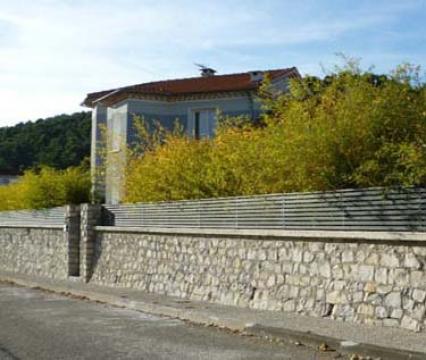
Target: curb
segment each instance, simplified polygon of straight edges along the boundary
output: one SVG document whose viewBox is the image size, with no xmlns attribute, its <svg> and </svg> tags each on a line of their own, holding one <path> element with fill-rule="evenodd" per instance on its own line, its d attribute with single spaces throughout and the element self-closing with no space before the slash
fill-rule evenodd
<svg viewBox="0 0 426 360">
<path fill-rule="evenodd" d="M 184 307 L 169 306 L 154 302 L 138 301 L 133 301 L 121 296 L 104 294 L 99 292 L 73 289 L 72 286 L 61 286 L 48 284 L 41 282 L 21 279 L 1 274 L 0 281 L 31 288 L 38 289 L 76 298 L 108 304 L 114 306 L 177 319 L 191 322 L 195 324 L 207 326 L 215 326 L 251 336 L 264 337 L 270 339 L 274 339 L 295 344 L 305 345 L 319 349 L 324 346 L 328 349 L 337 351 L 341 353 L 362 355 L 360 359 L 377 358 L 383 360 L 426 360 L 426 353 L 416 352 L 394 348 L 387 348 L 367 343 L 358 343 L 314 333 L 267 326 L 260 324 L 247 324 L 234 319 L 209 316 L 198 311 L 191 310 L 192 306 Z"/>
<path fill-rule="evenodd" d="M 88 290 L 78 290 L 71 287 L 54 285 L 7 276 L 0 274 L 0 282 L 2 281 L 22 286 L 46 291 L 63 295 L 111 305 L 117 307 L 130 309 L 155 315 L 169 317 L 191 322 L 196 324 L 208 326 L 216 326 L 220 328 L 227 328 L 234 331 L 244 331 L 246 327 L 246 323 L 235 320 L 209 316 L 196 311 L 192 311 L 191 306 L 179 308 L 179 307 L 160 304 L 153 302 L 137 301 L 133 301 L 121 296 L 105 294 Z M 186 302 L 182 299 L 181 303 Z"/>
<path fill-rule="evenodd" d="M 362 359 L 370 359 L 377 358 L 383 360 L 426 360 L 426 354 L 422 353 L 390 348 L 386 348 L 366 343 L 358 343 L 330 337 L 308 332 L 304 332 L 273 327 L 264 326 L 259 324 L 255 324 L 246 328 L 244 332 L 252 335 L 278 339 L 283 339 L 298 344 L 298 343 L 314 347 L 318 349 L 326 345 L 326 348 L 337 351 L 341 353 L 362 355 Z"/>
</svg>

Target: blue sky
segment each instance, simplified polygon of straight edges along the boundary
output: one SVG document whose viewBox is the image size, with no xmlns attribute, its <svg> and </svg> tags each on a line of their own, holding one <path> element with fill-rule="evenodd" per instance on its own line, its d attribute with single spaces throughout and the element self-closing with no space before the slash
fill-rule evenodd
<svg viewBox="0 0 426 360">
<path fill-rule="evenodd" d="M 196 62 L 208 65 L 223 73 L 297 66 L 302 74 L 322 75 L 322 66 L 329 68 L 338 61 L 334 53 L 342 52 L 347 55 L 361 58 L 364 68 L 374 64 L 376 72 L 386 72 L 405 61 L 426 66 L 426 0 L 364 0 L 270 1 L 232 0 L 186 1 L 174 0 L 0 0 L 0 126 L 57 114 L 82 110 L 79 104 L 87 92 L 148 81 L 197 75 Z"/>
</svg>

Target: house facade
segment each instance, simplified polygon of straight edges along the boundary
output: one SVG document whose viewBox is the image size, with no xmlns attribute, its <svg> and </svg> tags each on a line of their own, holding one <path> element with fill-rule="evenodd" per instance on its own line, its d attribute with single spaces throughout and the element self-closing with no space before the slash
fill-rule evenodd
<svg viewBox="0 0 426 360">
<path fill-rule="evenodd" d="M 289 78 L 301 77 L 295 67 L 291 68 L 222 75 L 215 75 L 214 69 L 202 68 L 201 76 L 190 78 L 161 81 L 140 84 L 87 94 L 82 105 L 92 108 L 92 138 L 91 161 L 95 191 L 104 198 L 106 203 L 113 204 L 120 202 L 122 195 L 123 164 L 125 163 L 125 154 L 124 147 L 131 143 L 135 133 L 134 123 L 135 117 L 142 118 L 148 123 L 159 122 L 164 128 L 172 130 L 177 121 L 189 137 L 201 138 L 214 136 L 217 120 L 217 114 L 224 116 L 239 116 L 244 115 L 254 120 L 260 116 L 261 105 L 256 96 L 261 83 L 267 76 L 273 89 L 278 92 L 287 91 Z"/>
</svg>

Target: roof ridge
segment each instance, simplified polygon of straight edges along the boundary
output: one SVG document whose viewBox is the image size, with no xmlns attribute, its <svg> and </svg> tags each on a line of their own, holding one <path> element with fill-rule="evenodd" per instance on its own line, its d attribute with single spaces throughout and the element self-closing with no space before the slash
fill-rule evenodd
<svg viewBox="0 0 426 360">
<path fill-rule="evenodd" d="M 109 92 L 126 89 L 138 86 L 145 85 L 151 85 L 161 83 L 165 83 L 177 81 L 181 81 L 199 79 L 206 79 L 206 77 L 198 76 L 189 76 L 191 77 L 173 78 L 175 79 L 158 80 L 140 83 L 131 85 L 127 85 L 114 88 L 107 90 L 103 90 L 92 92 L 92 94 L 95 94 L 103 92 Z M 213 75 L 212 74 L 211 78 L 215 78 L 229 76 L 238 76 L 248 74 L 255 71 L 266 72 L 287 71 L 294 70 L 297 68 L 293 66 L 288 68 L 279 68 L 263 70 L 251 70 L 243 72 L 223 74 Z"/>
<path fill-rule="evenodd" d="M 287 71 L 294 70 L 297 68 L 293 66 L 289 68 L 281 68 L 262 70 L 251 70 L 243 72 L 213 75 L 208 77 L 199 76 L 195 76 L 178 78 L 162 80 L 158 80 L 141 83 L 130 85 L 120 87 L 110 90 L 110 91 L 127 89 L 130 88 L 143 85 L 145 86 L 149 85 L 153 85 L 161 83 L 166 83 L 178 81 L 192 80 L 199 79 L 214 78 L 230 76 L 237 76 L 249 74 L 255 71 L 264 72 L 268 72 Z"/>
<path fill-rule="evenodd" d="M 297 68 L 293 67 L 262 70 L 252 70 L 243 72 L 214 75 L 205 77 L 199 76 L 186 77 L 171 79 L 159 80 L 118 87 L 112 89 L 89 93 L 83 103 L 84 104 L 90 106 L 96 101 L 113 96 L 117 93 L 132 92 L 149 92 L 153 94 L 160 94 L 164 95 L 176 93 L 177 94 L 201 92 L 227 91 L 236 90 L 236 91 L 249 90 L 259 86 L 259 81 L 254 81 L 249 75 L 254 72 L 269 73 L 273 79 L 284 76 L 299 75 Z"/>
</svg>

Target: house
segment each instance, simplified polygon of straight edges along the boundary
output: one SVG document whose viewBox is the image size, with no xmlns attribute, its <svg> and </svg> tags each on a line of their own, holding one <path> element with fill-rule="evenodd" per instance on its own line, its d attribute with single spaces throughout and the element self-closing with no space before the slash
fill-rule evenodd
<svg viewBox="0 0 426 360">
<path fill-rule="evenodd" d="M 102 163 L 100 147 L 107 143 L 108 147 L 106 154 L 106 170 L 103 174 L 104 179 L 95 180 L 97 192 L 101 192 L 107 203 L 116 203 L 120 201 L 122 170 L 119 165 L 115 165 L 114 170 L 112 164 L 123 164 L 124 152 L 121 148 L 124 143 L 130 144 L 135 131 L 132 124 L 135 115 L 141 117 L 146 121 L 159 121 L 164 128 L 172 129 L 176 121 L 180 123 L 184 130 L 189 135 L 197 138 L 213 136 L 217 120 L 215 115 L 219 112 L 225 116 L 247 115 L 254 120 L 261 114 L 261 105 L 255 96 L 266 74 L 270 80 L 271 87 L 277 91 L 286 91 L 289 78 L 301 77 L 296 67 L 263 71 L 255 71 L 223 75 L 217 75 L 215 70 L 201 66 L 201 74 L 197 77 L 151 82 L 122 87 L 88 94 L 81 105 L 92 108 L 92 147 L 91 151 L 92 165 L 92 173 L 96 174 Z M 102 134 L 102 128 L 106 128 L 107 141 L 100 141 Z M 108 161 L 114 157 L 115 161 Z"/>
</svg>

